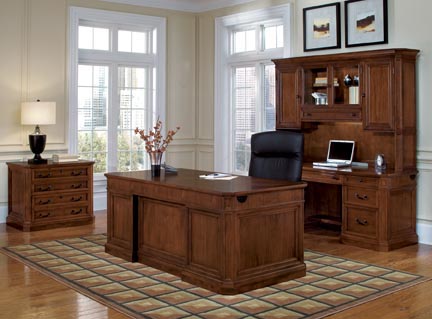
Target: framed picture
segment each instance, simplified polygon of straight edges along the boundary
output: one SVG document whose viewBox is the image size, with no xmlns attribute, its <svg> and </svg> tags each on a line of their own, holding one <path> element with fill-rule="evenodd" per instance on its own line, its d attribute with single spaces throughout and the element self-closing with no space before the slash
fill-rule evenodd
<svg viewBox="0 0 432 319">
<path fill-rule="evenodd" d="M 345 46 L 349 47 L 388 43 L 388 27 L 387 4 L 387 0 L 350 0 L 345 2 Z"/>
<path fill-rule="evenodd" d="M 305 8 L 303 10 L 303 29 L 304 51 L 309 51 L 327 49 L 341 48 L 340 39 L 340 3 L 332 3 L 323 5 Z"/>
</svg>

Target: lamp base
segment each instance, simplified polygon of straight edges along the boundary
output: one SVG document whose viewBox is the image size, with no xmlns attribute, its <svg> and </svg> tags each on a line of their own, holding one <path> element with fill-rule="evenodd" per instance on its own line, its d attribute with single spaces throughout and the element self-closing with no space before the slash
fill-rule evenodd
<svg viewBox="0 0 432 319">
<path fill-rule="evenodd" d="M 38 126 L 36 126 L 35 133 L 29 135 L 29 144 L 32 151 L 35 154 L 33 159 L 28 160 L 29 165 L 30 164 L 47 164 L 47 159 L 43 159 L 40 154 L 42 153 L 45 147 L 46 139 L 46 135 L 44 134 L 40 134 L 40 130 L 39 130 Z"/>
</svg>

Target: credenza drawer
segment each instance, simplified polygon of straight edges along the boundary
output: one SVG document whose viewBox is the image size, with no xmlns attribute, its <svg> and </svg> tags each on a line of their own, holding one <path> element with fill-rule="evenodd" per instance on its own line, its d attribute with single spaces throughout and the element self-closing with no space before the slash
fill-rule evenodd
<svg viewBox="0 0 432 319">
<path fill-rule="evenodd" d="M 35 183 L 33 186 L 33 192 L 36 193 L 40 193 L 53 191 L 68 190 L 87 189 L 88 187 L 88 181 L 87 179 L 83 180 L 78 180 L 74 179 L 67 182 L 61 181 L 55 182 L 49 183 L 51 182 L 45 183 Z"/>
<path fill-rule="evenodd" d="M 43 207 L 45 207 L 49 205 L 58 204 L 71 203 L 69 204 L 87 202 L 88 198 L 88 193 L 86 192 L 78 192 L 80 193 L 75 193 L 59 194 L 48 196 L 34 196 L 33 199 L 33 204 L 36 210 L 37 209 Z"/>
<path fill-rule="evenodd" d="M 63 167 L 61 168 L 55 168 L 37 169 L 33 170 L 33 176 L 34 180 L 46 179 L 64 177 L 69 177 L 88 176 L 88 167 Z"/>
<path fill-rule="evenodd" d="M 81 217 L 89 215 L 88 214 L 88 207 L 86 206 L 78 206 L 76 207 L 71 207 L 51 209 L 46 210 L 36 211 L 34 212 L 34 216 L 35 220 L 50 219 L 54 219 L 59 218 L 63 219 L 68 218 L 72 219 Z"/>
<path fill-rule="evenodd" d="M 354 234 L 373 238 L 377 238 L 377 211 L 370 209 L 364 209 L 356 207 L 347 206 L 345 209 L 345 231 L 348 233 L 354 233 Z"/>
<path fill-rule="evenodd" d="M 373 188 L 368 188 L 356 187 L 346 186 L 346 197 L 344 201 L 347 204 L 354 204 L 364 206 L 373 207 L 377 207 L 378 205 L 377 198 L 378 200 L 377 191 L 377 190 Z"/>
</svg>

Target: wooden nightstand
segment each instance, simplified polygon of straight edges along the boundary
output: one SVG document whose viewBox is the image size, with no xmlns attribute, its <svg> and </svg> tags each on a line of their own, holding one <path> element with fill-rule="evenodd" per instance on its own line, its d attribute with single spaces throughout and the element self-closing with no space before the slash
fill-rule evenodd
<svg viewBox="0 0 432 319">
<path fill-rule="evenodd" d="M 93 161 L 78 161 L 74 162 L 40 164 L 36 165 L 23 162 L 8 162 L 8 211 L 7 224 L 27 231 L 49 228 L 88 224 L 94 222 L 93 207 Z"/>
</svg>

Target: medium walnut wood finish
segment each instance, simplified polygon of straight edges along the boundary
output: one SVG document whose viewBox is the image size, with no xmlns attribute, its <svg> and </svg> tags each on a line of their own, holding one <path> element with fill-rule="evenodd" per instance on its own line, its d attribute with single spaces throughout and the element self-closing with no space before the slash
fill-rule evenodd
<svg viewBox="0 0 432 319">
<path fill-rule="evenodd" d="M 107 173 L 108 187 L 108 241 L 106 245 L 107 252 L 119 257 L 148 264 L 179 276 L 184 280 L 223 294 L 235 294 L 305 275 L 305 267 L 303 257 L 303 212 L 305 183 L 263 179 L 246 176 L 239 176 L 232 180 L 205 180 L 198 177 L 208 172 L 180 169 L 177 174 L 162 174 L 160 178 L 152 178 L 150 171 L 144 171 L 120 173 Z"/>
<path fill-rule="evenodd" d="M 69 226 L 92 223 L 94 219 L 93 212 L 93 162 L 87 161 L 80 161 L 76 162 L 40 164 L 36 165 L 23 162 L 8 162 L 8 210 L 7 223 L 26 231 L 63 226 Z"/>
<path fill-rule="evenodd" d="M 380 50 L 293 58 L 274 60 L 276 67 L 276 128 L 301 130 L 305 135 L 303 180 L 313 183 L 306 190 L 305 215 L 307 220 L 317 214 L 333 223 L 341 215 L 341 241 L 372 249 L 387 251 L 417 242 L 416 227 L 416 96 L 415 73 L 417 50 L 403 49 Z M 369 163 L 369 169 L 335 170 L 316 169 L 311 166 L 311 162 L 324 160 L 327 153 L 328 142 L 332 139 L 356 140 L 355 161 Z M 350 104 L 349 88 L 344 85 L 344 78 L 346 74 L 359 76 L 358 104 Z M 379 175 L 373 170 L 376 154 L 383 154 L 387 163 L 387 171 Z M 314 105 L 313 92 L 327 93 L 329 105 Z M 327 84 L 316 86 L 316 78 L 327 78 Z M 333 184 L 327 189 L 316 184 Z"/>
<path fill-rule="evenodd" d="M 89 319 L 122 319 L 128 317 L 93 300 L 78 293 L 53 279 L 46 276 L 22 263 L 0 253 L 0 282 L 2 288 L 0 292 L 0 318 L 18 318 L 22 319 L 45 318 L 68 319 L 72 318 Z M 310 249 L 342 257 L 432 277 L 432 246 L 420 244 L 413 245 L 389 252 L 374 252 L 361 248 L 339 244 L 339 233 L 318 229 L 306 231 L 304 238 L 304 248 Z M 432 315 L 432 280 L 417 285 L 368 302 L 328 317 L 330 319 L 368 319 L 372 318 L 391 319 L 430 319 Z M 89 225 L 28 232 L 23 232 L 5 224 L 0 224 L 0 246 L 7 246 L 31 243 L 57 239 L 77 237 L 106 232 L 106 212 L 95 212 L 95 223 Z"/>
</svg>

